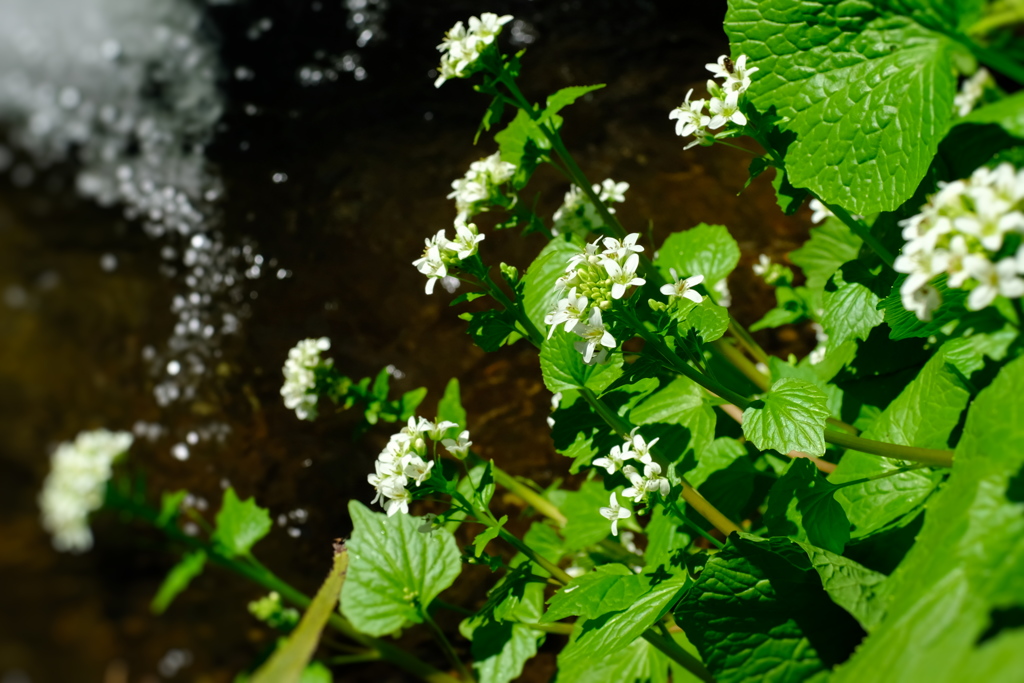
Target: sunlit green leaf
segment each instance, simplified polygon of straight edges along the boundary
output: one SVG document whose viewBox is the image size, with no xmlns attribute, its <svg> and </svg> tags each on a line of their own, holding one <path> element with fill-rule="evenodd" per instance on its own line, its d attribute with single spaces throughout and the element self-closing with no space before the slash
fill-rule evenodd
<svg viewBox="0 0 1024 683">
<path fill-rule="evenodd" d="M 228 488 L 224 494 L 222 506 L 216 517 L 216 528 L 212 536 L 213 542 L 228 554 L 234 556 L 247 554 L 254 544 L 268 534 L 272 526 L 270 516 L 266 509 L 259 507 L 253 497 L 242 501 L 238 498 L 233 488 Z"/>
</svg>

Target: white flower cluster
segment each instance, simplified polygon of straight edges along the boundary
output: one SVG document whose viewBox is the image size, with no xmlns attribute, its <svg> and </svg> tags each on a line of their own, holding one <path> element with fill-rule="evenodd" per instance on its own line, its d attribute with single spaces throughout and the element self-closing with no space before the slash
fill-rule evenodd
<svg viewBox="0 0 1024 683">
<path fill-rule="evenodd" d="M 312 391 L 315 387 L 315 368 L 320 367 L 332 367 L 333 359 L 321 359 L 321 353 L 330 349 L 331 342 L 326 336 L 318 339 L 305 339 L 298 342 L 288 353 L 288 357 L 282 369 L 285 380 L 280 392 L 287 408 L 293 409 L 299 419 L 312 421 L 316 419 L 318 395 Z"/>
<path fill-rule="evenodd" d="M 464 176 L 452 182 L 452 191 L 447 197 L 455 200 L 457 211 L 464 221 L 481 212 L 486 211 L 489 203 L 493 203 L 494 194 L 501 194 L 499 187 L 512 178 L 516 170 L 516 165 L 501 160 L 499 151 L 472 164 Z"/>
<path fill-rule="evenodd" d="M 746 125 L 747 119 L 739 109 L 739 99 L 751 84 L 750 75 L 759 70 L 757 67 L 747 68 L 746 63 L 747 59 L 746 55 L 740 55 L 734 63 L 727 55 L 719 56 L 717 63 L 705 65 L 714 77 L 724 79 L 721 85 L 713 80 L 707 80 L 707 88 L 710 98 L 706 103 L 703 99 L 690 101 L 694 89 L 689 90 L 682 105 L 671 111 L 668 118 L 676 120 L 676 134 L 683 137 L 690 136 L 694 138 L 684 149 L 688 149 L 698 144 L 711 144 L 709 132 L 720 128 L 729 122 L 742 126 Z M 703 112 L 707 103 L 708 113 Z"/>
<path fill-rule="evenodd" d="M 455 222 L 456 239 L 448 240 L 443 229 L 432 237 L 425 240 L 425 246 L 422 257 L 412 262 L 418 271 L 428 277 L 425 289 L 426 294 L 432 294 L 437 281 L 448 276 L 448 268 L 455 265 L 477 253 L 479 243 L 485 239 L 485 235 L 479 234 L 477 226 L 473 223 L 466 222 L 464 216 L 460 214 Z"/>
<path fill-rule="evenodd" d="M 959 117 L 963 117 L 970 113 L 983 96 L 986 89 L 995 85 L 995 81 L 988 70 L 983 67 L 978 69 L 976 73 L 963 82 L 959 91 L 954 98 L 954 110 Z"/>
<path fill-rule="evenodd" d="M 102 429 L 79 433 L 74 442 L 63 442 L 51 456 L 51 468 L 39 497 L 43 526 L 52 536 L 53 547 L 61 551 L 82 552 L 92 547 L 93 539 L 88 523 L 89 514 L 102 506 L 107 483 L 112 475 L 112 466 L 116 459 L 127 451 L 134 439 L 129 432 L 112 432 Z"/>
<path fill-rule="evenodd" d="M 652 458 L 650 450 L 660 439 L 656 438 L 647 443 L 635 427 L 622 446 L 614 446 L 608 456 L 593 460 L 593 464 L 606 469 L 610 475 L 620 471 L 629 479 L 631 485 L 622 492 L 624 497 L 633 499 L 636 504 L 647 499 L 651 493 L 658 492 L 663 496 L 668 496 L 671 486 L 666 477 L 662 476 L 662 469 Z M 617 535 L 617 526 L 618 520 L 630 517 L 632 513 L 619 507 L 615 493 L 611 493 L 608 507 L 600 507 L 600 514 L 613 523 L 611 528 L 613 535 Z M 630 460 L 634 460 L 643 465 L 643 475 L 632 464 L 625 464 Z"/>
<path fill-rule="evenodd" d="M 549 327 L 549 339 L 557 326 L 563 325 L 566 332 L 572 332 L 583 338 L 574 347 L 583 354 L 585 363 L 602 363 L 607 356 L 607 350 L 615 348 L 618 343 L 607 330 L 602 319 L 602 310 L 609 309 L 613 300 L 622 298 L 630 286 L 642 286 L 646 281 L 635 274 L 639 264 L 639 254 L 644 248 L 636 244 L 640 233 L 631 233 L 621 241 L 610 237 L 601 238 L 585 247 L 585 251 L 570 258 L 564 274 L 557 282 L 558 292 L 569 292 L 558 301 L 544 320 Z"/>
<path fill-rule="evenodd" d="M 902 306 L 922 320 L 930 320 L 932 313 L 941 303 L 939 292 L 929 284 L 935 276 L 946 273 L 948 287 L 970 290 L 966 305 L 969 310 L 980 310 L 990 305 L 999 294 L 1013 299 L 1024 295 L 1024 245 L 1013 254 L 1005 254 L 1004 241 L 1009 234 L 1024 235 L 1024 171 L 1018 171 L 1007 162 L 992 169 L 983 167 L 976 170 L 970 178 L 941 184 L 938 192 L 922 207 L 920 213 L 900 222 L 906 242 L 894 265 L 895 271 L 909 274 L 901 287 Z"/>
<path fill-rule="evenodd" d="M 436 424 L 423 418 L 410 417 L 406 426 L 392 436 L 375 463 L 375 473 L 367 476 L 368 481 L 377 491 L 372 503 L 381 502 L 389 517 L 399 512 L 407 514 L 412 495 L 408 488 L 411 480 L 417 487 L 430 478 L 436 452 L 436 443 L 440 442 L 454 457 L 465 458 L 472 443 L 469 439 L 469 431 L 463 431 L 454 439 L 444 437 L 448 430 L 459 427 L 455 422 L 443 421 Z M 428 453 L 428 439 L 432 444 L 433 453 Z"/>
<path fill-rule="evenodd" d="M 486 47 L 491 44 L 500 33 L 503 25 L 512 20 L 512 15 L 499 16 L 493 13 L 484 13 L 479 17 L 469 17 L 467 29 L 460 20 L 448 31 L 438 49 L 442 54 L 439 70 L 439 75 L 435 82 L 435 87 L 440 87 L 447 79 L 468 77 L 472 72 L 472 68 Z"/>
<path fill-rule="evenodd" d="M 573 185 L 565 195 L 562 206 L 554 213 L 552 231 L 554 235 L 571 232 L 584 236 L 602 227 L 604 223 L 593 204 L 578 186 Z M 593 184 L 592 190 L 606 207 L 609 213 L 614 214 L 615 210 L 611 204 L 625 202 L 625 193 L 629 188 L 628 182 L 617 182 L 611 179 L 606 179 L 600 184 Z"/>
</svg>

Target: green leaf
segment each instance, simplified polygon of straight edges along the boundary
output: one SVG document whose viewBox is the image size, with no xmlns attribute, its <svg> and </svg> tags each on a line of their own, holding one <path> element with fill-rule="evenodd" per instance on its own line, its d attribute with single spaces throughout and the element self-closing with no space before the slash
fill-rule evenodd
<svg viewBox="0 0 1024 683">
<path fill-rule="evenodd" d="M 642 638 L 636 638 L 628 645 L 615 651 L 597 651 L 590 657 L 579 657 L 571 659 L 567 664 L 560 661 L 557 678 L 558 683 L 592 683 L 596 681 L 612 681 L 626 683 L 666 683 L 670 660 L 655 647 Z M 692 677 L 688 678 L 673 678 L 673 683 L 687 683 L 699 680 Z"/>
<path fill-rule="evenodd" d="M 466 312 L 459 315 L 460 319 L 468 321 L 468 332 L 476 345 L 487 352 L 493 352 L 505 345 L 513 343 L 521 337 L 516 328 L 516 320 L 513 311 L 493 309 L 475 313 Z"/>
<path fill-rule="evenodd" d="M 547 105 L 540 118 L 545 119 L 556 114 L 564 108 L 588 93 L 604 88 L 606 84 L 598 84 L 587 86 L 573 86 L 564 88 L 557 91 L 547 98 Z"/>
<path fill-rule="evenodd" d="M 466 412 L 461 403 L 460 388 L 459 382 L 457 378 L 451 378 L 446 386 L 445 391 L 438 405 L 437 412 L 437 422 L 448 421 L 454 422 L 464 429 L 467 427 L 467 421 Z"/>
<path fill-rule="evenodd" d="M 784 128 L 796 134 L 786 153 L 786 169 L 794 186 L 809 188 L 826 201 L 864 215 L 895 209 L 915 192 L 951 122 L 956 85 L 955 59 L 966 51 L 947 35 L 957 26 L 944 24 L 937 16 L 921 15 L 918 2 L 856 2 L 849 0 L 731 0 L 724 25 L 735 55 L 745 54 L 758 69 L 747 95 L 762 112 L 772 108 L 785 119 Z"/>
<path fill-rule="evenodd" d="M 571 551 L 579 550 L 598 543 L 610 535 L 610 526 L 608 520 L 599 514 L 600 507 L 608 505 L 609 494 L 601 481 L 589 481 L 583 483 L 578 491 L 568 491 L 558 498 L 556 504 L 566 516 L 567 522 L 562 531 L 565 541 L 566 550 Z"/>
<path fill-rule="evenodd" d="M 845 658 L 854 646 L 861 632 L 851 617 L 834 604 L 822 588 L 820 579 L 799 547 L 785 539 L 762 539 L 744 534 L 734 534 L 724 549 L 709 558 L 701 574 L 674 611 L 675 620 L 684 630 L 719 683 L 739 683 L 748 681 L 819 682 L 828 679 L 830 665 Z"/>
<path fill-rule="evenodd" d="M 557 291 L 556 282 L 565 272 L 569 259 L 573 256 L 583 251 L 583 247 L 573 235 L 564 235 L 553 238 L 530 265 L 524 276 L 524 307 L 527 315 L 539 330 L 547 331 L 544 319 L 561 297 L 561 293 Z"/>
<path fill-rule="evenodd" d="M 415 414 L 417 408 L 426 396 L 427 392 L 426 387 L 421 387 L 416 389 L 405 392 L 400 399 L 401 408 L 401 412 L 399 416 L 399 420 L 404 421 Z"/>
<path fill-rule="evenodd" d="M 476 535 L 473 544 L 476 557 L 480 557 L 488 543 L 499 536 L 501 530 L 508 521 L 508 516 L 503 516 L 498 521 L 497 525 L 493 527 L 488 527 L 483 531 Z"/>
<path fill-rule="evenodd" d="M 172 492 L 164 492 L 161 497 L 161 503 L 160 512 L 155 523 L 156 527 L 165 526 L 177 518 L 180 513 L 182 503 L 188 495 L 188 491 L 183 489 Z"/>
<path fill-rule="evenodd" d="M 258 506 L 253 497 L 242 501 L 238 498 L 233 488 L 228 488 L 224 494 L 222 506 L 216 517 L 216 528 L 212 535 L 212 541 L 230 556 L 246 555 L 253 545 L 269 533 L 272 525 L 268 511 Z"/>
<path fill-rule="evenodd" d="M 731 236 L 724 225 L 709 225 L 701 223 L 691 229 L 671 234 L 658 251 L 658 256 L 653 262 L 665 279 L 671 281 L 670 268 L 674 268 L 680 278 L 699 274 L 704 276 L 704 286 L 711 290 L 717 282 L 726 278 L 735 268 L 739 261 L 740 251 L 736 242 Z"/>
<path fill-rule="evenodd" d="M 628 608 L 635 600 L 649 590 L 648 580 L 635 574 L 626 566 L 614 563 L 601 566 L 592 571 L 575 578 L 568 584 L 554 593 L 548 602 L 550 607 L 541 619 L 541 623 L 549 623 L 573 616 L 594 619 L 610 611 L 616 611 Z M 631 577 L 640 581 L 630 581 L 627 577 Z"/>
<path fill-rule="evenodd" d="M 833 274 L 845 263 L 858 257 L 862 242 L 843 222 L 834 217 L 829 217 L 824 223 L 811 229 L 810 238 L 802 247 L 790 253 L 790 260 L 804 271 L 806 279 L 806 286 L 811 289 L 822 288 Z"/>
<path fill-rule="evenodd" d="M 826 421 L 829 415 L 826 396 L 818 387 L 807 381 L 791 378 L 777 380 L 763 399 L 754 403 L 743 412 L 743 434 L 760 450 L 773 449 L 784 454 L 795 449 L 818 457 L 823 454 L 825 448 L 823 432 Z"/>
<path fill-rule="evenodd" d="M 885 608 L 884 602 L 877 598 L 878 588 L 888 579 L 885 575 L 871 570 L 852 560 L 808 544 L 801 543 L 813 567 L 819 575 L 824 589 L 835 603 L 847 611 L 869 632 L 875 628 L 884 616 Z"/>
<path fill-rule="evenodd" d="M 529 565 L 520 553 L 513 561 L 514 570 L 503 578 L 490 592 L 485 606 L 475 615 L 462 621 L 459 628 L 463 636 L 471 641 L 471 652 L 480 683 L 506 683 L 520 676 L 525 662 L 536 654 L 539 643 L 543 642 L 545 633 L 532 628 L 528 625 L 538 622 L 542 612 L 544 584 L 536 581 L 527 571 Z"/>
<path fill-rule="evenodd" d="M 187 588 L 192 579 L 200 575 L 204 569 L 207 556 L 204 550 L 197 550 L 183 555 L 182 559 L 171 569 L 158 590 L 151 604 L 151 609 L 154 614 L 162 614 L 176 597 Z"/>
<path fill-rule="evenodd" d="M 317 661 L 311 661 L 303 671 L 298 683 L 333 683 L 333 677 L 329 668 Z"/>
<path fill-rule="evenodd" d="M 841 554 L 850 536 L 850 523 L 842 507 L 833 497 L 838 487 L 828 482 L 811 461 L 805 458 L 797 458 L 792 461 L 783 475 L 772 488 L 764 518 L 769 534 L 773 536 L 786 536 L 798 541 L 805 540 L 818 547 Z"/>
<path fill-rule="evenodd" d="M 828 335 L 829 344 L 838 346 L 849 340 L 864 340 L 876 326 L 882 322 L 883 314 L 878 309 L 879 298 L 865 285 L 854 282 L 848 282 L 843 279 L 841 271 L 837 271 L 830 281 L 837 288 L 833 291 L 826 287 L 823 296 L 823 312 L 820 319 L 821 324 Z"/>
<path fill-rule="evenodd" d="M 346 577 L 345 572 L 348 565 L 348 554 L 344 551 L 335 556 L 331 570 L 294 631 L 280 644 L 268 661 L 263 664 L 252 677 L 251 683 L 303 683 L 307 681 L 331 680 L 329 670 L 324 680 L 322 671 L 310 670 L 309 664 L 319 643 L 322 632 L 333 612 Z"/>
<path fill-rule="evenodd" d="M 688 555 L 687 550 L 692 540 L 691 534 L 687 532 L 683 523 L 663 506 L 658 506 L 650 511 L 651 518 L 644 530 L 647 537 L 647 545 L 644 552 L 645 564 L 649 571 L 657 571 L 660 566 L 681 568 L 685 566 Z"/>
<path fill-rule="evenodd" d="M 629 607 L 616 612 L 606 613 L 594 619 L 579 619 L 569 643 L 558 656 L 558 670 L 574 670 L 585 665 L 584 661 L 593 661 L 596 653 L 614 652 L 629 645 L 645 631 L 665 615 L 688 585 L 688 576 L 684 573 L 658 583 L 641 596 L 635 599 Z"/>
<path fill-rule="evenodd" d="M 550 149 L 550 143 L 539 127 L 538 123 L 532 119 L 527 111 L 519 109 L 514 119 L 501 131 L 495 135 L 495 140 L 498 144 L 502 160 L 515 165 L 517 169 L 512 181 L 514 188 L 519 189 L 525 186 L 537 165 L 541 153 Z M 558 116 L 554 118 L 558 124 Z"/>
<path fill-rule="evenodd" d="M 864 438 L 895 444 L 938 449 L 948 448 L 948 440 L 969 398 L 969 392 L 963 385 L 960 374 L 970 374 L 971 362 L 962 356 L 970 343 L 963 339 L 946 343 L 927 363 L 918 375 L 862 434 Z M 879 530 L 914 510 L 927 498 L 941 480 L 942 473 L 928 469 L 906 472 L 843 488 L 837 495 L 854 527 L 853 538 L 860 538 Z M 903 466 L 902 462 L 854 451 L 846 451 L 829 480 L 837 484 L 888 473 Z M 960 371 L 946 365 L 952 361 L 963 366 Z"/>
<path fill-rule="evenodd" d="M 1016 628 L 1024 601 L 1024 506 L 1020 486 L 1024 464 L 1024 401 L 1019 387 L 1024 386 L 1024 359 L 1018 359 L 1005 366 L 990 386 L 981 392 L 970 408 L 949 478 L 943 489 L 927 502 L 924 524 L 913 547 L 885 584 L 887 603 L 886 617 L 862 644 L 853 658 L 838 669 L 833 680 L 840 683 L 868 680 L 949 683 L 968 680 L 1016 681 L 1024 667 L 1022 629 Z"/>
<path fill-rule="evenodd" d="M 583 360 L 581 353 L 575 349 L 574 342 L 579 341 L 579 337 L 560 329 L 555 331 L 551 338 L 544 341 L 541 347 L 540 360 L 543 379 L 546 387 L 553 393 L 575 390 L 586 387 L 598 392 L 616 378 L 622 363 L 622 357 L 618 354 L 613 355 L 607 363 L 587 365 Z"/>
<path fill-rule="evenodd" d="M 797 212 L 806 200 L 809 194 L 807 190 L 803 188 L 798 188 L 793 185 L 785 171 L 776 167 L 772 181 L 772 185 L 775 191 L 777 203 L 784 214 L 791 215 Z"/>
<path fill-rule="evenodd" d="M 391 516 L 372 512 L 354 499 L 348 507 L 353 523 L 353 534 L 347 544 L 350 558 L 348 573 L 341 595 L 341 611 L 358 630 L 368 635 L 379 636 L 395 632 L 408 622 L 421 623 L 422 611 L 441 591 L 450 586 L 461 570 L 460 555 L 453 536 L 446 529 L 437 529 L 429 533 L 418 532 L 423 520 L 402 514 Z"/>
<path fill-rule="evenodd" d="M 702 338 L 705 343 L 710 343 L 722 337 L 728 328 L 729 322 L 729 314 L 727 309 L 715 303 L 708 297 L 704 297 L 700 304 L 696 306 L 688 313 L 684 322 L 679 323 L 678 328 L 681 335 L 692 329 Z"/>
<path fill-rule="evenodd" d="M 689 378 L 678 376 L 663 387 L 638 402 L 629 414 L 629 421 L 636 426 L 651 425 L 651 429 L 641 429 L 640 433 L 649 441 L 656 437 L 662 439 L 658 444 L 674 457 L 681 456 L 686 449 L 702 455 L 714 438 L 716 417 L 712 407 L 705 399 L 703 389 Z M 677 425 L 685 428 L 686 433 L 676 438 L 676 431 L 662 425 Z"/>
<path fill-rule="evenodd" d="M 1018 92 L 998 101 L 975 110 L 970 113 L 965 117 L 957 121 L 957 125 L 972 124 L 995 124 L 1015 138 L 1024 138 L 1024 92 Z"/>
<path fill-rule="evenodd" d="M 827 406 L 831 415 L 838 418 L 841 414 L 843 391 L 839 387 L 824 380 L 817 374 L 816 367 L 805 358 L 795 365 L 786 362 L 774 356 L 769 358 L 770 374 L 773 381 L 787 377 L 804 380 L 816 385 L 824 392 L 827 398 Z"/>
</svg>

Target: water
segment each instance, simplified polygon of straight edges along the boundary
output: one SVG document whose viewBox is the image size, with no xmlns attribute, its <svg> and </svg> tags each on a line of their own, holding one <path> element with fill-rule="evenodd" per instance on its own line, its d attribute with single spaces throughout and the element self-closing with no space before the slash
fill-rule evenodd
<svg viewBox="0 0 1024 683">
<path fill-rule="evenodd" d="M 276 526 L 256 554 L 300 588 L 312 592 L 328 567 L 332 539 L 348 532 L 346 500 L 371 497 L 364 477 L 389 434 L 386 427 L 353 442 L 354 415 L 324 413 L 316 424 L 300 423 L 279 401 L 280 369 L 289 347 L 299 338 L 329 335 L 336 365 L 358 378 L 390 365 L 396 390 L 429 386 L 428 413 L 451 375 L 461 378 L 475 446 L 514 473 L 528 473 L 544 485 L 566 473 L 545 432 L 550 398 L 540 382 L 535 352 L 521 345 L 487 357 L 471 346 L 442 289 L 428 298 L 412 263 L 425 236 L 452 222 L 449 183 L 493 146 L 470 144 L 484 102 L 461 81 L 433 89 L 434 46 L 453 21 L 484 10 L 513 13 L 509 36 L 517 46 L 531 46 L 524 63 L 528 96 L 573 84 L 607 82 L 609 89 L 568 113 L 567 142 L 596 181 L 611 176 L 633 186 L 618 214 L 629 225 L 644 226 L 649 216 L 659 236 L 703 221 L 727 223 L 741 241 L 747 266 L 764 250 L 776 256 L 798 245 L 804 222 L 779 217 L 765 182 L 737 201 L 747 161 L 730 150 L 682 152 L 666 114 L 703 75 L 702 65 L 724 50 L 715 15 L 668 23 L 670 3 L 563 2 L 446 3 L 444 11 L 407 1 L 213 2 L 110 0 L 9 0 L 0 7 L 0 365 L 0 434 L 0 681 L 229 681 L 269 644 L 268 635 L 244 610 L 259 591 L 217 570 L 209 570 L 159 619 L 150 618 L 147 605 L 174 557 L 162 550 L 159 536 L 106 517 L 97 521 L 95 551 L 79 557 L 54 554 L 38 523 L 35 499 L 52 447 L 86 428 L 130 429 L 138 436 L 133 455 L 153 491 L 187 487 L 195 509 L 211 514 L 228 484 L 270 508 Z M 542 242 L 492 231 L 482 251 L 525 267 Z M 732 283 L 738 314 L 749 321 L 767 306 L 766 293 L 742 267 Z M 567 188 L 554 174 L 540 173 L 534 186 L 542 212 L 554 212 Z M 346 680 L 387 680 L 389 669 L 354 670 Z M 550 650 L 531 669 L 532 680 L 545 680 L 554 659 Z M 470 581 L 464 597 L 478 600 L 481 582 Z"/>
</svg>

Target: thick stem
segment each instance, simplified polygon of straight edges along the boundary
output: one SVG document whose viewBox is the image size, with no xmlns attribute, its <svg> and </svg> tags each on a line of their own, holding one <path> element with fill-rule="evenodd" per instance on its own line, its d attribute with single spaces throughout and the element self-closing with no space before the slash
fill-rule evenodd
<svg viewBox="0 0 1024 683">
<path fill-rule="evenodd" d="M 436 641 L 440 646 L 445 656 L 458 672 L 461 678 L 465 681 L 472 683 L 476 680 L 458 656 L 454 649 L 442 630 L 441 630 L 424 607 L 419 610 L 424 621 L 431 631 Z"/>
<path fill-rule="evenodd" d="M 840 220 L 885 262 L 890 269 L 894 267 L 895 256 L 876 238 L 872 235 L 869 228 L 855 218 L 841 206 L 829 204 L 818 198 L 822 203 L 828 209 Z"/>
<path fill-rule="evenodd" d="M 499 529 L 499 536 L 529 558 L 533 562 L 541 567 L 550 574 L 555 579 L 564 585 L 569 583 L 573 578 L 554 563 L 537 553 L 518 538 L 509 532 L 503 529 Z"/>
<path fill-rule="evenodd" d="M 720 339 L 713 342 L 713 347 L 717 349 L 723 356 L 746 376 L 756 386 L 762 391 L 768 391 L 770 388 L 770 383 L 768 378 L 758 370 L 754 364 L 736 348 L 723 339 Z"/>
<path fill-rule="evenodd" d="M 833 430 L 826 429 L 824 433 L 825 441 L 845 448 L 880 456 L 920 463 L 931 466 L 952 467 L 954 454 L 952 451 L 912 447 L 875 441 Z"/>
<path fill-rule="evenodd" d="M 512 493 L 522 499 L 525 503 L 553 521 L 560 527 L 564 527 L 567 521 L 563 513 L 553 504 L 541 495 L 511 475 L 497 467 L 492 465 L 492 470 L 495 482 L 507 489 Z"/>
<path fill-rule="evenodd" d="M 482 273 L 478 275 L 481 281 L 485 285 L 492 297 L 515 315 L 518 322 L 522 325 L 528 339 L 535 345 L 539 347 L 543 342 L 544 336 L 517 302 L 513 302 L 490 276 L 485 267 Z"/>
<path fill-rule="evenodd" d="M 715 683 L 715 679 L 709 670 L 696 658 L 677 644 L 674 639 L 658 633 L 651 628 L 642 633 L 642 637 L 667 656 L 705 683 Z"/>
</svg>

